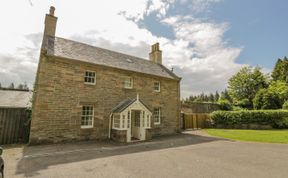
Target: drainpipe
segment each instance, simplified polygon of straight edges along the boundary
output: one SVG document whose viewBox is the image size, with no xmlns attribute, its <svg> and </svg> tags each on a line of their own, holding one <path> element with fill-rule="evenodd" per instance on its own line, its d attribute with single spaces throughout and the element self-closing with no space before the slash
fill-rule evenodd
<svg viewBox="0 0 288 178">
<path fill-rule="evenodd" d="M 112 112 L 109 116 L 109 124 L 108 137 L 110 140 L 111 136 L 111 127 L 112 115 L 113 115 Z"/>
</svg>

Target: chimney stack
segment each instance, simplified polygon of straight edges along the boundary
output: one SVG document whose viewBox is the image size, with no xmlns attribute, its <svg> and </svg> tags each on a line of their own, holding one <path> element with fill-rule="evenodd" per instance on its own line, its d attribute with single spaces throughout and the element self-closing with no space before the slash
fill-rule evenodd
<svg viewBox="0 0 288 178">
<path fill-rule="evenodd" d="M 149 52 L 149 59 L 154 62 L 160 64 L 162 64 L 162 52 L 159 48 L 159 43 L 154 43 L 156 44 L 152 45 L 152 50 L 150 54 Z"/>
<path fill-rule="evenodd" d="M 49 12 L 49 14 L 46 14 L 45 21 L 44 37 L 46 36 L 50 36 L 55 37 L 56 27 L 57 19 L 58 18 L 54 16 L 55 8 L 56 7 L 51 6 Z"/>
</svg>

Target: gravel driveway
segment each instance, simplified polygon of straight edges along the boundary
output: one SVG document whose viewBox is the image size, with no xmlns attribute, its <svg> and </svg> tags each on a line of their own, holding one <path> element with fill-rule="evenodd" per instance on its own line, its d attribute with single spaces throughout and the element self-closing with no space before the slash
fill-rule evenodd
<svg viewBox="0 0 288 178">
<path fill-rule="evenodd" d="M 122 178 L 187 178 L 195 177 L 206 178 L 231 178 L 235 177 L 268 178 L 286 178 L 288 175 L 288 145 L 282 144 L 271 144 L 234 141 L 207 136 L 206 134 L 200 131 L 190 131 L 182 134 L 171 136 L 155 138 L 153 141 L 129 144 L 122 144 L 111 142 L 86 142 L 70 144 L 63 144 L 39 146 L 12 146 L 4 148 L 5 169 L 7 178 L 39 177 L 52 178 Z"/>
</svg>

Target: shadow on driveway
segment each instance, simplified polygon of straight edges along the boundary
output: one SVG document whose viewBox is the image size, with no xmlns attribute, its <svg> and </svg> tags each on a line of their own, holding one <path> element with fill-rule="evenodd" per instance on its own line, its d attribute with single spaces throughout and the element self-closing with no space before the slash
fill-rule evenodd
<svg viewBox="0 0 288 178">
<path fill-rule="evenodd" d="M 23 174 L 26 176 L 34 176 L 39 174 L 39 171 L 46 169 L 50 166 L 55 166 L 55 165 L 82 161 L 107 157 L 141 152 L 172 148 L 191 145 L 217 141 L 226 139 L 205 136 L 203 135 L 197 135 L 189 133 L 176 134 L 178 135 L 157 137 L 150 141 L 126 144 L 109 141 L 103 142 L 84 142 L 64 144 L 45 145 L 35 146 L 25 146 L 23 149 L 23 156 L 19 162 L 17 166 L 16 174 Z"/>
</svg>

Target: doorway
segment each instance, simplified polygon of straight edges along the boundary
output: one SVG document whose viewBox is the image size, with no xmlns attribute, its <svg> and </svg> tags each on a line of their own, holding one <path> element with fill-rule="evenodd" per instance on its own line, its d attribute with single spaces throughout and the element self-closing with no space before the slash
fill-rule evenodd
<svg viewBox="0 0 288 178">
<path fill-rule="evenodd" d="M 144 130 L 146 130 L 141 127 L 142 119 L 142 112 L 139 110 L 132 110 L 131 115 L 131 141 L 144 140 L 145 138 L 143 131 Z"/>
</svg>

